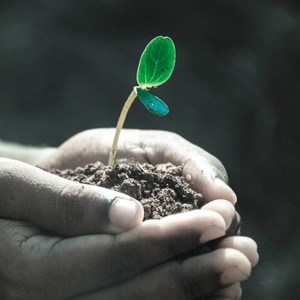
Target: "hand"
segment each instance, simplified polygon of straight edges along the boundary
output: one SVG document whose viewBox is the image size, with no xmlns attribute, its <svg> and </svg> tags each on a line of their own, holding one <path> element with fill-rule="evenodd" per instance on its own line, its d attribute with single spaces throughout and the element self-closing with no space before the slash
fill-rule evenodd
<svg viewBox="0 0 300 300">
<path fill-rule="evenodd" d="M 241 295 L 240 282 L 246 280 L 250 274 L 252 267 L 258 262 L 257 248 L 254 241 L 245 237 L 231 237 L 220 240 L 216 245 L 213 252 L 182 258 L 182 254 L 194 250 L 208 242 L 224 235 L 224 231 L 228 228 L 235 213 L 234 207 L 228 201 L 216 200 L 206 205 L 200 210 L 169 216 L 160 220 L 149 220 L 131 231 L 118 235 L 118 250 L 112 252 L 116 255 L 113 261 L 106 262 L 110 269 L 109 275 L 114 283 L 106 287 L 70 298 L 74 300 L 85 300 L 108 299 L 112 300 L 131 299 L 143 299 L 156 300 L 173 299 L 177 300 L 192 299 L 208 299 L 212 300 L 227 299 L 239 299 Z"/>
<path fill-rule="evenodd" d="M 124 129 L 121 133 L 117 153 L 117 161 L 122 162 L 134 161 L 145 162 L 156 164 L 170 162 L 176 165 L 184 165 L 183 173 L 187 180 L 194 189 L 202 193 L 207 202 L 216 199 L 226 199 L 233 203 L 236 203 L 236 196 L 232 189 L 226 184 L 228 180 L 225 169 L 219 160 L 207 152 L 174 133 L 164 131 L 146 130 L 130 130 Z M 38 163 L 48 169 L 54 168 L 63 169 L 86 165 L 97 160 L 107 163 L 109 153 L 113 138 L 114 129 L 95 129 L 82 132 L 72 137 L 64 143 L 53 153 Z"/>
<path fill-rule="evenodd" d="M 142 213 L 138 203 L 132 223 L 126 216 L 120 223 L 121 214 L 112 213 L 115 196 L 106 194 L 110 192 L 96 187 L 84 186 L 85 193 L 78 193 L 83 185 L 68 182 L 35 168 L 16 162 L 1 161 L 6 168 L 0 170 L 0 181 L 6 183 L 0 187 L 1 202 L 0 213 L 4 220 L 0 221 L 0 231 L 4 241 L 0 244 L 1 266 L 1 276 L 0 299 L 22 299 L 26 298 L 39 299 L 60 299 L 80 294 L 79 299 L 93 299 L 94 295 L 89 291 L 97 289 L 94 297 L 108 299 L 132 299 L 136 288 L 136 282 L 146 287 L 153 276 L 146 271 L 150 268 L 160 273 L 158 266 L 166 265 L 165 272 L 176 275 L 173 267 L 169 268 L 168 264 L 176 265 L 181 254 L 192 252 L 207 240 L 212 240 L 224 234 L 224 229 L 209 234 L 205 234 L 212 225 L 222 224 L 227 228 L 231 222 L 221 206 L 214 201 L 206 205 L 216 205 L 208 211 L 202 210 L 169 217 L 161 221 L 150 220 L 140 225 Z M 213 297 L 226 296 L 232 300 L 239 293 L 239 283 L 249 275 L 250 266 L 257 258 L 255 242 L 245 237 L 225 238 L 225 242 L 215 245 L 215 252 L 193 256 L 205 267 L 190 275 L 196 280 L 206 278 L 209 288 L 198 284 L 197 295 L 203 295 L 217 290 Z M 204 192 L 207 202 L 219 195 L 235 203 L 235 194 L 225 184 L 216 185 L 213 178 L 220 177 L 226 180 L 225 170 L 219 162 L 207 153 L 174 134 L 154 131 L 140 132 L 143 140 L 148 135 L 147 142 L 151 152 L 155 151 L 155 145 L 162 150 L 156 158 L 172 156 L 172 163 L 184 162 L 184 157 L 190 155 L 195 167 L 187 161 L 185 166 L 186 174 L 191 174 L 192 182 L 197 189 L 202 183 L 207 187 Z M 44 161 L 44 166 L 59 166 L 72 167 L 72 155 L 78 156 L 82 165 L 97 159 L 98 138 L 103 137 L 102 143 L 108 145 L 104 139 L 114 132 L 107 130 L 96 130 L 81 133 L 65 143 L 48 159 Z M 232 266 L 236 266 L 244 272 L 243 276 L 230 279 L 236 283 L 222 290 L 228 283 L 219 281 L 220 274 Z M 173 156 L 170 153 L 172 149 L 167 142 L 155 142 L 155 136 L 159 136 L 163 139 L 168 137 L 182 143 L 187 152 L 179 151 Z M 144 156 L 140 152 L 142 144 L 134 149 L 135 143 L 123 144 L 123 152 L 127 147 L 131 148 L 132 156 L 142 161 Z M 150 299 L 166 299 L 166 286 L 158 286 L 154 294 L 149 293 Z M 186 238 L 191 239 L 195 232 L 202 238 L 200 244 L 183 247 Z M 121 267 L 113 265 L 118 253 L 129 261 Z M 190 298 L 190 292 L 183 292 L 179 297 L 176 293 L 172 299 L 181 299 Z M 201 162 L 203 179 L 197 180 L 197 167 Z M 188 282 L 174 282 L 178 289 L 186 289 Z M 106 233 L 123 231 L 136 226 L 133 230 L 113 236 Z M 88 142 L 96 147 L 82 147 L 81 142 Z M 156 243 L 149 261 L 149 246 Z M 129 139 L 139 136 L 139 131 L 135 131 L 137 136 L 131 134 L 127 130 Z M 180 275 L 184 279 L 188 270 L 182 269 Z M 107 285 L 115 286 L 117 291 L 108 289 Z M 10 265 L 5 258 L 11 261 L 11 255 L 15 257 Z M 104 278 L 103 282 L 94 282 L 98 278 Z M 179 242 L 178 248 L 174 248 L 174 241 Z M 124 277 L 117 279 L 120 271 Z M 106 155 L 104 147 L 100 155 Z M 154 143 L 148 143 L 151 136 Z M 221 215 L 224 221 L 217 220 Z M 79 141 L 79 147 L 73 151 Z M 215 216 L 210 215 L 215 209 Z M 122 159 L 130 159 L 124 155 Z M 215 256 L 210 256 L 214 253 L 220 254 Z M 14 200 L 5 202 L 3 199 Z M 184 261 L 192 258 L 187 256 Z M 139 275 L 134 278 L 132 273 Z M 134 249 L 140 250 L 135 253 Z"/>
<path fill-rule="evenodd" d="M 203 254 L 181 260 L 176 259 L 182 254 L 197 249 L 200 245 L 224 235 L 235 213 L 234 207 L 227 201 L 213 201 L 200 210 L 168 217 L 160 221 L 150 220 L 136 226 L 140 220 L 140 212 L 138 207 L 129 227 L 137 226 L 131 230 L 114 235 L 108 234 L 115 225 L 110 220 L 111 212 L 116 194 L 111 194 L 99 188 L 70 182 L 26 164 L 6 159 L 0 159 L 0 215 L 0 234 L 1 238 L 0 249 L 0 299 L 65 299 L 71 297 L 79 299 L 139 299 L 145 291 L 149 293 L 149 299 L 173 299 L 195 299 L 217 290 L 221 293 L 233 293 L 238 290 L 238 284 L 249 276 L 251 267 L 256 261 L 256 249 L 253 241 L 238 237 L 235 241 L 222 242 L 213 253 Z M 167 281 L 161 281 L 162 276 L 169 276 Z"/>
</svg>

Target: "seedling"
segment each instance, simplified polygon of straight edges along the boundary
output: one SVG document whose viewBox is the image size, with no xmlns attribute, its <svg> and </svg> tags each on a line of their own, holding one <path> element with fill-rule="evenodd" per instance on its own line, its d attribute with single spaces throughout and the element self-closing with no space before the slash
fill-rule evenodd
<svg viewBox="0 0 300 300">
<path fill-rule="evenodd" d="M 134 100 L 138 97 L 141 102 L 150 112 L 159 116 L 165 116 L 169 111 L 167 104 L 153 94 L 149 92 L 150 89 L 155 88 L 168 80 L 172 73 L 175 65 L 176 55 L 175 46 L 171 38 L 167 37 L 159 36 L 149 42 L 149 43 L 144 50 L 140 58 L 136 77 L 138 85 L 134 87 L 124 105 L 118 120 L 111 150 L 109 156 L 108 166 L 114 166 L 118 141 L 121 130 L 122 129 L 128 112 Z"/>
</svg>

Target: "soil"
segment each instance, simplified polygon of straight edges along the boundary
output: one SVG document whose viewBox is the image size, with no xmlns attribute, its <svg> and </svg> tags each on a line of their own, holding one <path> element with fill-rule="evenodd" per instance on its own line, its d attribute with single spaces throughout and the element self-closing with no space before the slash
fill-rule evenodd
<svg viewBox="0 0 300 300">
<path fill-rule="evenodd" d="M 103 187 L 127 194 L 140 201 L 144 208 L 145 214 L 144 219 L 158 219 L 173 214 L 189 211 L 200 208 L 204 203 L 202 194 L 192 190 L 182 174 L 183 167 L 170 164 L 161 164 L 156 166 L 146 163 L 141 163 L 117 164 L 113 167 L 106 166 L 99 161 L 93 164 L 89 164 L 84 167 L 79 167 L 74 170 L 52 170 L 51 172 L 64 178 L 79 182 Z"/>
</svg>

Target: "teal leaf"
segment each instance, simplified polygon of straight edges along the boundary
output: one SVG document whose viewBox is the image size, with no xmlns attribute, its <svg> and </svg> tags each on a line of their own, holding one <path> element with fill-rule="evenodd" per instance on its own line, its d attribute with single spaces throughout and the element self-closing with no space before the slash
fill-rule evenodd
<svg viewBox="0 0 300 300">
<path fill-rule="evenodd" d="M 139 87 L 134 87 L 134 89 L 139 98 L 142 103 L 150 112 L 159 116 L 164 116 L 169 113 L 169 109 L 167 105 L 160 99 L 154 95 L 147 91 Z"/>
<path fill-rule="evenodd" d="M 137 81 L 140 86 L 145 89 L 158 86 L 162 84 L 167 81 L 170 77 L 174 69 L 176 57 L 176 51 L 174 43 L 171 38 L 167 37 L 159 36 L 149 42 L 149 43 L 144 50 L 141 56 L 137 72 Z"/>
</svg>

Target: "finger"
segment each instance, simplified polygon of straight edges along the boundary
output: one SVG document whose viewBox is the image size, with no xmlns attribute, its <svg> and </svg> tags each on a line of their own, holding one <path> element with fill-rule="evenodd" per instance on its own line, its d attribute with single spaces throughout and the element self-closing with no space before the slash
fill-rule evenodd
<svg viewBox="0 0 300 300">
<path fill-rule="evenodd" d="M 234 207 L 230 202 L 226 200 L 218 199 L 219 200 L 214 200 L 204 205 L 201 209 L 206 210 L 211 210 L 216 212 L 220 214 L 223 218 L 225 221 L 227 230 L 229 228 L 235 216 L 236 212 Z"/>
<path fill-rule="evenodd" d="M 239 282 L 234 284 L 229 286 L 214 293 L 213 292 L 213 296 L 205 298 L 205 300 L 237 300 L 241 299 L 242 294 L 242 290 Z"/>
<path fill-rule="evenodd" d="M 220 249 L 211 253 L 189 258 L 182 262 L 178 261 L 172 261 L 150 270 L 131 279 L 105 289 L 72 298 L 73 299 L 91 300 L 96 299 L 142 299 L 146 298 L 150 300 L 177 299 L 193 299 L 203 297 L 216 291 L 245 280 L 250 276 L 251 268 L 249 261 L 243 254 L 236 250 L 230 249 Z"/>
<path fill-rule="evenodd" d="M 236 195 L 229 185 L 220 177 L 225 178 L 224 176 L 218 177 L 220 173 L 216 172 L 216 169 L 213 169 L 211 164 L 202 162 L 200 161 L 198 153 L 193 156 L 189 159 L 184 166 L 183 173 L 190 186 L 196 190 L 201 192 L 207 202 L 217 199 L 225 199 L 229 201 L 234 204 L 238 201 Z"/>
<path fill-rule="evenodd" d="M 252 266 L 254 266 L 258 263 L 259 259 L 259 256 L 257 250 L 257 245 L 255 241 L 248 237 L 238 236 L 233 236 L 231 237 L 227 237 L 223 239 L 217 243 L 216 247 L 221 248 L 232 248 L 238 250 L 244 254 L 248 259 L 250 262 Z"/>
<path fill-rule="evenodd" d="M 0 160 L 1 168 L 0 179 L 1 183 L 0 190 L 1 197 L 0 204 L 0 216 L 4 218 L 23 220 L 42 227 L 57 234 L 69 236 L 97 233 L 114 233 L 130 229 L 141 223 L 143 218 L 143 209 L 140 203 L 129 196 L 106 189 L 94 186 L 85 185 L 67 180 L 51 174 L 40 169 L 17 161 L 5 159 Z"/>
<path fill-rule="evenodd" d="M 217 199 L 225 199 L 235 204 L 237 200 L 234 191 L 226 184 L 228 180 L 226 171 L 223 165 L 217 158 L 178 135 L 170 132 L 160 131 L 140 131 L 138 132 L 129 132 L 131 135 L 138 134 L 139 142 L 143 154 L 150 163 L 155 164 L 171 162 L 175 165 L 184 165 L 183 171 L 183 175 L 192 187 L 196 190 L 202 193 L 206 201 L 209 201 Z"/>
<path fill-rule="evenodd" d="M 220 199 L 218 200 L 214 200 L 204 205 L 201 209 L 205 209 L 204 210 L 208 209 L 214 211 L 218 213 L 222 216 L 226 223 L 226 229 L 227 227 L 226 236 L 240 235 L 240 218 L 239 213 L 235 211 L 235 207 L 229 201 Z"/>
<path fill-rule="evenodd" d="M 236 212 L 234 217 L 230 226 L 227 230 L 227 236 L 232 236 L 237 235 L 237 236 L 241 235 L 241 225 L 242 223 L 240 214 L 237 212 Z"/>
<path fill-rule="evenodd" d="M 131 230 L 114 236 L 110 235 L 89 235 L 64 239 L 53 237 L 47 237 L 37 234 L 29 236 L 22 232 L 18 235 L 13 235 L 16 244 L 21 246 L 22 252 L 25 259 L 26 271 L 34 278 L 41 278 L 36 287 L 43 295 L 54 289 L 57 293 L 50 299 L 58 299 L 83 292 L 93 290 L 126 280 L 154 267 L 172 259 L 180 254 L 199 247 L 208 240 L 217 238 L 225 235 L 225 221 L 220 215 L 212 211 L 199 210 L 170 216 L 160 220 L 150 220 Z M 47 280 L 47 289 L 43 290 L 43 285 L 42 279 Z M 20 272 L 21 280 L 30 280 Z M 24 263 L 21 259 L 17 264 L 20 269 Z"/>
</svg>

